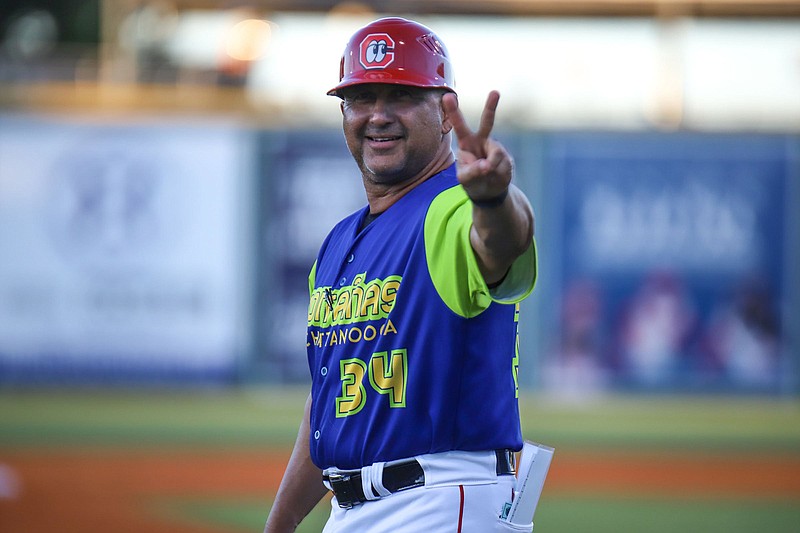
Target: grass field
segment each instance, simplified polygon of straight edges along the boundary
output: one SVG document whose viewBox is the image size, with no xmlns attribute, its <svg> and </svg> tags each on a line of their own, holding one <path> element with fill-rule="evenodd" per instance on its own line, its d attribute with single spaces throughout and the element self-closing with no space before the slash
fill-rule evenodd
<svg viewBox="0 0 800 533">
<path fill-rule="evenodd" d="M 296 433 L 305 392 L 297 389 L 247 389 L 220 391 L 0 391 L 0 530 L 4 533 L 73 532 L 232 533 L 261 530 Z M 800 404 L 795 400 L 716 397 L 600 397 L 578 402 L 522 393 L 523 429 L 526 437 L 557 448 L 536 518 L 536 532 L 543 532 L 800 532 Z M 298 531 L 309 533 L 321 531 L 328 503 L 324 500 Z"/>
</svg>

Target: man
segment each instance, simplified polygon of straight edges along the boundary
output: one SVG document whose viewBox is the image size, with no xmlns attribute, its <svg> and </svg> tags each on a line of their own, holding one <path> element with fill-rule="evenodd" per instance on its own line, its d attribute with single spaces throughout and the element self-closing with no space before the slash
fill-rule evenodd
<svg viewBox="0 0 800 533">
<path fill-rule="evenodd" d="M 517 396 L 517 304 L 532 291 L 536 275 L 533 210 L 523 193 L 512 184 L 513 162 L 504 147 L 490 137 L 499 95 L 491 91 L 476 133 L 469 129 L 459 109 L 446 47 L 428 27 L 400 18 L 385 18 L 369 24 L 352 35 L 342 59 L 339 84 L 328 93 L 340 97 L 345 141 L 361 173 L 369 205 L 338 223 L 325 240 L 309 275 L 308 358 L 313 383 L 297 440 L 264 532 L 291 532 L 329 490 L 333 490 L 332 511 L 324 532 L 464 532 L 519 531 L 498 518 L 511 497 L 514 480 L 513 452 L 522 448 Z M 458 164 L 451 148 L 451 131 L 458 139 Z"/>
</svg>

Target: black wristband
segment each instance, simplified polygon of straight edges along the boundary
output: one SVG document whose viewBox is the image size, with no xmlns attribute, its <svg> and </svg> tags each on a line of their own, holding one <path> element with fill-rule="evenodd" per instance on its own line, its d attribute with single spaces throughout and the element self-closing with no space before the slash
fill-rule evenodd
<svg viewBox="0 0 800 533">
<path fill-rule="evenodd" d="M 471 199 L 472 203 L 476 206 L 482 208 L 494 208 L 500 206 L 505 200 L 508 194 L 508 188 L 501 193 L 494 197 L 479 200 Z"/>
</svg>

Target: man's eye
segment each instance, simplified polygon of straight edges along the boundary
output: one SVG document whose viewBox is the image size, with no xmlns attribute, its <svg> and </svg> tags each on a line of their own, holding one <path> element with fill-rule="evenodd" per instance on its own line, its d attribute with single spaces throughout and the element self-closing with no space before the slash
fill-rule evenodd
<svg viewBox="0 0 800 533">
<path fill-rule="evenodd" d="M 346 100 L 352 103 L 361 103 L 368 102 L 374 100 L 374 94 L 367 92 L 363 92 L 359 93 L 354 93 L 347 96 Z"/>
</svg>

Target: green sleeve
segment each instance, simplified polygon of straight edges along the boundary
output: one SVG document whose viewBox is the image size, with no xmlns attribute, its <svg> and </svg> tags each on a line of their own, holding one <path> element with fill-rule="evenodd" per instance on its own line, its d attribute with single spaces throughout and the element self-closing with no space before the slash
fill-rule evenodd
<svg viewBox="0 0 800 533">
<path fill-rule="evenodd" d="M 310 297 L 313 293 L 315 285 L 315 279 L 317 264 L 316 259 L 312 266 L 311 270 L 309 274 L 308 281 L 309 295 Z"/>
<path fill-rule="evenodd" d="M 537 257 L 535 241 L 522 256 L 515 261 L 502 284 L 494 289 L 489 289 L 479 269 L 478 263 L 470 242 L 470 233 L 472 222 L 472 205 L 462 187 L 456 186 L 441 193 L 433 200 L 426 216 L 424 230 L 425 246 L 428 269 L 435 288 L 444 302 L 454 313 L 467 318 L 477 316 L 494 301 L 501 303 L 518 303 L 533 291 L 537 273 Z"/>
</svg>

